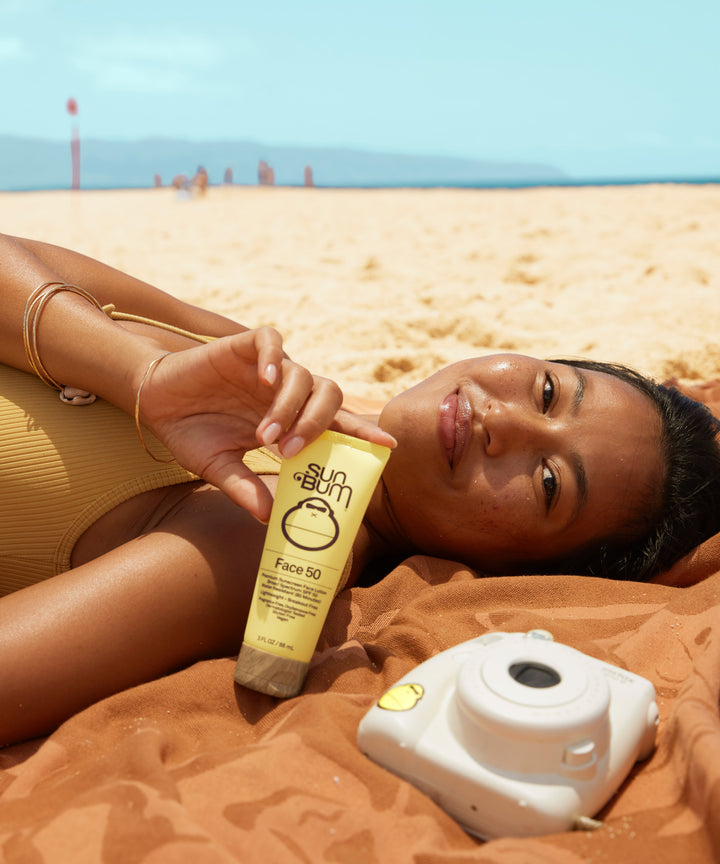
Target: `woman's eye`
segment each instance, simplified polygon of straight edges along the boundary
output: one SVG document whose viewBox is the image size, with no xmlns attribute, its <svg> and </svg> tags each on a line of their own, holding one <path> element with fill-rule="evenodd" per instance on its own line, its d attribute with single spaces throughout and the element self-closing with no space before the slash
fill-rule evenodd
<svg viewBox="0 0 720 864">
<path fill-rule="evenodd" d="M 543 386 L 542 395 L 543 413 L 547 413 L 552 403 L 554 397 L 555 389 L 553 381 L 549 374 L 546 374 Z"/>
<path fill-rule="evenodd" d="M 557 481 L 555 476 L 551 469 L 547 465 L 543 465 L 542 477 L 543 491 L 545 495 L 548 510 L 556 493 L 557 487 Z"/>
</svg>

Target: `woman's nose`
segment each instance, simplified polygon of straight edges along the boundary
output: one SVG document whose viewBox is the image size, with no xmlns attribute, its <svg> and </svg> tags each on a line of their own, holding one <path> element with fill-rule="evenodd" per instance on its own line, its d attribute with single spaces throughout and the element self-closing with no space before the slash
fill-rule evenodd
<svg viewBox="0 0 720 864">
<path fill-rule="evenodd" d="M 489 456 L 500 456 L 514 449 L 525 449 L 530 447 L 541 448 L 547 445 L 552 434 L 548 418 L 539 413 L 517 405 L 498 401 L 489 405 L 483 420 L 486 437 L 486 451 Z"/>
</svg>

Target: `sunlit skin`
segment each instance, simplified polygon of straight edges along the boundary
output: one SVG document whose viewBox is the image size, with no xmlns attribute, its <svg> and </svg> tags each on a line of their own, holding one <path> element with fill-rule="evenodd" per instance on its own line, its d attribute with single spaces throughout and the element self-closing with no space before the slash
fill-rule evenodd
<svg viewBox="0 0 720 864">
<path fill-rule="evenodd" d="M 641 511 L 656 503 L 664 474 L 660 440 L 660 419 L 652 402 L 634 387 L 610 375 L 508 353 L 460 362 L 444 369 L 392 400 L 381 412 L 379 424 L 400 441 L 383 475 L 389 516 L 414 549 L 470 562 L 494 572 L 509 572 L 525 563 L 557 560 L 595 540 L 624 533 Z"/>
<path fill-rule="evenodd" d="M 356 539 L 350 585 L 373 559 L 385 554 L 424 552 L 462 561 L 486 572 L 516 572 L 545 559 L 553 559 L 623 528 L 646 501 L 652 502 L 663 476 L 658 417 L 650 401 L 629 385 L 603 373 L 583 373 L 582 381 L 572 368 L 508 354 L 469 361 L 448 367 L 395 399 L 382 412 L 379 423 L 399 439 Z M 202 483 L 190 483 L 137 495 L 98 519 L 75 544 L 71 570 L 3 598 L 0 607 L 0 646 L 6 661 L 0 669 L 0 694 L 17 709 L 0 715 L 0 744 L 45 732 L 79 709 L 105 696 L 205 657 L 236 653 L 250 603 L 265 527 L 218 489 Z M 277 478 L 261 477 L 272 493 Z"/>
<path fill-rule="evenodd" d="M 80 285 L 101 303 L 217 338 L 206 345 L 138 322 L 116 322 L 72 291 L 62 291 L 44 307 L 38 333 L 42 362 L 56 379 L 97 394 L 141 423 L 161 440 L 185 468 L 205 479 L 136 494 L 98 518 L 76 542 L 69 570 L 0 598 L 0 746 L 49 731 L 77 711 L 99 699 L 207 657 L 230 656 L 238 650 L 253 591 L 265 533 L 276 476 L 251 477 L 240 461 L 245 450 L 263 442 L 288 455 L 329 427 L 392 447 L 394 433 L 398 442 L 355 542 L 349 585 L 380 556 L 423 552 L 453 558 L 488 572 L 516 572 L 520 566 L 554 558 L 625 529 L 641 510 L 652 510 L 663 478 L 658 418 L 650 401 L 628 385 L 600 373 L 584 373 L 583 382 L 572 369 L 510 354 L 470 361 L 449 367 L 391 402 L 382 412 L 379 426 L 337 410 L 343 397 L 338 386 L 297 365 L 284 352 L 280 335 L 263 328 L 255 330 L 186 304 L 145 283 L 70 250 L 0 235 L 3 314 L 0 318 L 0 363 L 30 372 L 23 335 L 28 303 L 43 284 Z"/>
</svg>

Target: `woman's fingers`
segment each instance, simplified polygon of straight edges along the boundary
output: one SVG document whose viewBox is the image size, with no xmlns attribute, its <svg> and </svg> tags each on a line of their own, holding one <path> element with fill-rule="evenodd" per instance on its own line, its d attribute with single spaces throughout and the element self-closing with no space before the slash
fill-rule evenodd
<svg viewBox="0 0 720 864">
<path fill-rule="evenodd" d="M 170 355 L 156 367 L 144 385 L 140 419 L 168 447 L 180 464 L 222 489 L 231 499 L 264 522 L 269 517 L 271 497 L 265 486 L 249 473 L 242 462 L 243 454 L 259 444 L 276 444 L 285 458 L 295 455 L 329 428 L 393 448 L 396 441 L 369 420 L 340 410 L 344 396 L 337 384 L 329 379 L 315 376 L 284 355 L 281 335 L 271 328 L 260 328 Z"/>
<path fill-rule="evenodd" d="M 228 458 L 224 460 L 219 459 L 210 467 L 206 473 L 205 479 L 221 490 L 235 503 L 246 510 L 261 522 L 265 523 L 269 521 L 273 500 L 272 495 L 265 484 L 233 454 L 228 454 Z"/>
<path fill-rule="evenodd" d="M 264 444 L 278 443 L 282 455 L 288 458 L 296 454 L 332 424 L 335 416 L 342 403 L 342 393 L 337 385 L 331 380 L 311 375 L 306 369 L 286 360 L 282 367 L 282 382 L 273 402 L 258 428 L 258 439 Z"/>
<path fill-rule="evenodd" d="M 258 376 L 261 383 L 274 387 L 278 381 L 279 372 L 284 358 L 284 354 L 282 346 L 282 338 L 279 332 L 270 327 L 263 327 L 251 332 L 253 335 L 257 356 Z"/>
<path fill-rule="evenodd" d="M 316 439 L 322 432 L 331 427 L 335 417 L 342 404 L 343 395 L 338 385 L 330 379 L 314 376 L 311 394 L 301 408 L 294 421 L 278 442 L 281 453 L 286 459 L 296 455 L 309 443 Z"/>
<path fill-rule="evenodd" d="M 343 395 L 338 385 L 330 379 L 312 375 L 309 371 L 283 355 L 278 388 L 272 404 L 257 428 L 257 440 L 266 446 L 277 443 L 283 456 L 290 459 L 328 428 L 384 446 L 393 448 L 398 444 L 392 436 L 382 430 L 372 421 L 341 410 Z M 272 367 L 282 349 L 282 342 L 278 333 L 270 328 L 263 328 L 256 339 L 259 371 L 269 367 L 271 376 L 276 372 Z M 265 382 L 270 383 L 266 373 Z"/>
<path fill-rule="evenodd" d="M 376 423 L 361 416 L 352 414 L 344 410 L 339 410 L 334 422 L 330 428 L 336 431 L 393 449 L 397 446 L 397 440 L 391 435 L 380 428 Z"/>
</svg>

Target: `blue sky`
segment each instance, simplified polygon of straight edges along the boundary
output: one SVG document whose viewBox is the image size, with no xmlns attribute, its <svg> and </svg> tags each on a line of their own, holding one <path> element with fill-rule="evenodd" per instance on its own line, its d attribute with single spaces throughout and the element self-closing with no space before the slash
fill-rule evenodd
<svg viewBox="0 0 720 864">
<path fill-rule="evenodd" d="M 280 145 L 302 144 L 552 164 L 576 178 L 720 177 L 720 62 L 718 58 L 719 0 L 412 0 L 262 0 L 207 0 L 203 2 L 136 0 L 0 0 L 0 74 L 4 83 L 0 134 L 64 139 L 76 121 L 82 138 L 139 139 L 158 135 L 200 140 L 251 140 Z M 64 108 L 71 95 L 80 106 L 74 122 Z"/>
</svg>

